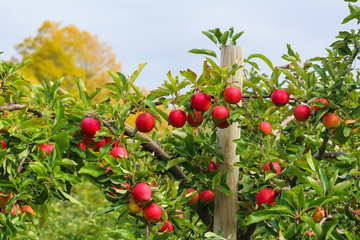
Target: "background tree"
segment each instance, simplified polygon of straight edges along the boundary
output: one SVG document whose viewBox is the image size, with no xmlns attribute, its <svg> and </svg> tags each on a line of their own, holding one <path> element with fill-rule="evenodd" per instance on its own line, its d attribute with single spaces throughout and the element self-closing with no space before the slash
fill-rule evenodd
<svg viewBox="0 0 360 240">
<path fill-rule="evenodd" d="M 93 35 L 86 31 L 79 30 L 76 26 L 70 25 L 62 27 L 60 23 L 47 21 L 39 28 L 35 37 L 29 37 L 15 47 L 22 56 L 22 61 L 29 59 L 33 59 L 32 63 L 28 65 L 23 69 L 25 78 L 32 80 L 36 80 L 41 82 L 44 78 L 54 81 L 59 78 L 65 77 L 62 86 L 66 91 L 75 92 L 76 85 L 73 79 L 78 76 L 82 79 L 89 90 L 94 90 L 105 82 L 109 82 L 111 79 L 106 71 L 121 71 L 121 64 L 117 62 L 115 54 L 111 51 L 111 47 L 107 46 L 106 43 L 99 41 L 97 36 Z"/>
</svg>

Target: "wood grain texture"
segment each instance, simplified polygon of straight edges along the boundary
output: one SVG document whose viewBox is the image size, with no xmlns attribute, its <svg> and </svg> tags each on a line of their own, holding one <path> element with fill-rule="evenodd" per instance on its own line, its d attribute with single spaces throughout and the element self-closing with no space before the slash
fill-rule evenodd
<svg viewBox="0 0 360 240">
<path fill-rule="evenodd" d="M 222 174 L 231 168 L 233 170 L 227 179 L 227 184 L 233 194 L 231 195 L 227 195 L 216 189 L 215 194 L 214 225 L 214 232 L 218 233 L 220 230 L 224 232 L 224 237 L 227 238 L 231 235 L 231 240 L 237 240 L 237 217 L 236 213 L 237 209 L 237 198 L 239 175 L 239 169 L 232 165 L 239 160 L 239 156 L 236 155 L 236 144 L 232 140 L 240 138 L 240 129 L 238 123 L 234 123 L 226 129 L 218 129 L 218 134 L 217 139 L 218 147 L 221 147 L 220 153 L 224 156 L 224 162 L 222 163 L 218 161 L 217 166 Z M 233 64 L 243 65 L 244 59 L 244 51 L 243 47 L 230 45 L 221 47 L 221 66 L 227 66 L 231 71 Z M 234 76 L 231 77 L 228 82 L 233 86 L 238 86 L 242 89 L 243 70 L 239 69 Z"/>
</svg>

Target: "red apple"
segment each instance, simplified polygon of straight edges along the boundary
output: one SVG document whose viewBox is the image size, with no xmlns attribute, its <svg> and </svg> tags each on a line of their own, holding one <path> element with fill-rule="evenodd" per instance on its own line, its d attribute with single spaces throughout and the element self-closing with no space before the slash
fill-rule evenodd
<svg viewBox="0 0 360 240">
<path fill-rule="evenodd" d="M 329 113 L 329 112 L 325 114 L 322 119 L 323 124 L 327 129 L 334 128 L 338 127 L 340 125 L 341 121 L 340 117 L 335 113 Z"/>
<path fill-rule="evenodd" d="M 183 126 L 186 122 L 186 115 L 184 111 L 180 110 L 174 110 L 170 112 L 169 116 L 169 120 L 170 124 L 174 127 L 179 127 L 179 128 Z"/>
<path fill-rule="evenodd" d="M 22 208 L 24 212 L 26 212 L 30 213 L 34 216 L 36 216 L 37 215 L 35 211 L 31 208 L 32 207 L 28 205 L 24 205 Z"/>
<path fill-rule="evenodd" d="M 224 99 L 229 103 L 235 104 L 239 102 L 242 98 L 242 94 L 240 89 L 236 87 L 227 87 L 224 92 Z"/>
<path fill-rule="evenodd" d="M 135 201 L 138 202 L 146 202 L 150 201 L 152 193 L 151 187 L 148 185 L 144 183 L 140 183 L 136 185 L 133 190 L 133 196 Z"/>
<path fill-rule="evenodd" d="M 212 109 L 212 117 L 215 122 L 224 121 L 225 121 L 228 116 L 228 111 L 226 107 L 224 106 L 217 106 Z"/>
<path fill-rule="evenodd" d="M 0 141 L 2 145 L 2 149 L 5 149 L 6 148 L 6 144 L 4 140 L 2 140 Z"/>
<path fill-rule="evenodd" d="M 256 194 L 256 201 L 259 207 L 259 208 L 263 208 L 262 203 L 266 203 L 272 206 L 275 204 L 275 197 L 276 199 L 275 191 L 272 189 L 266 188 L 262 188 L 259 193 Z"/>
<path fill-rule="evenodd" d="M 128 204 L 127 208 L 130 213 L 136 214 L 142 211 L 143 207 L 138 205 L 134 200 L 135 199 L 130 198 L 129 200 L 129 204 Z"/>
<path fill-rule="evenodd" d="M 114 147 L 111 151 L 111 155 L 115 158 L 120 158 L 120 160 L 123 156 L 128 157 L 128 153 L 126 149 L 127 148 L 121 147 Z"/>
<path fill-rule="evenodd" d="M 86 151 L 86 147 L 84 143 L 82 142 L 81 142 L 78 144 L 76 145 L 79 146 L 82 150 Z"/>
<path fill-rule="evenodd" d="M 149 132 L 152 130 L 155 124 L 155 120 L 153 116 L 149 113 L 141 113 L 141 114 L 137 116 L 135 123 L 137 128 L 139 131 L 144 133 Z"/>
<path fill-rule="evenodd" d="M 286 90 L 282 89 L 277 89 L 272 93 L 271 98 L 271 99 L 274 105 L 278 106 L 276 107 L 281 107 L 286 105 L 289 101 L 289 94 Z"/>
<path fill-rule="evenodd" d="M 113 140 L 112 142 L 112 137 L 105 137 L 106 144 L 107 143 L 112 144 Z"/>
<path fill-rule="evenodd" d="M 100 140 L 97 144 L 97 145 L 95 149 L 96 152 L 99 152 L 101 147 L 105 145 L 106 144 L 106 140 L 104 139 Z"/>
<path fill-rule="evenodd" d="M 164 224 L 160 229 L 158 232 L 165 232 L 167 230 L 170 234 L 173 230 L 173 227 L 170 221 L 168 219 L 168 221 L 164 223 Z"/>
<path fill-rule="evenodd" d="M 86 135 L 88 134 L 83 134 L 83 138 L 82 139 L 85 145 L 86 146 L 90 148 L 94 148 L 99 144 L 93 140 L 94 136 Z"/>
<path fill-rule="evenodd" d="M 296 119 L 296 120 L 300 121 L 304 121 L 308 119 L 310 115 L 311 111 L 310 112 L 310 107 L 306 105 L 299 105 L 294 108 L 294 116 Z"/>
<path fill-rule="evenodd" d="M 192 127 L 197 127 L 201 125 L 203 121 L 202 115 L 201 112 L 197 111 L 194 111 L 195 117 L 196 118 L 195 121 L 191 113 L 188 113 L 187 116 L 187 120 L 188 124 Z"/>
<path fill-rule="evenodd" d="M 95 118 L 84 118 L 81 124 L 81 128 L 84 134 L 91 136 L 94 136 L 99 129 L 100 131 L 100 125 L 99 121 Z"/>
<path fill-rule="evenodd" d="M 176 217 L 183 218 L 183 214 L 179 214 L 177 215 L 173 215 L 173 217 Z M 180 209 L 176 209 L 175 212 L 184 212 Z"/>
<path fill-rule="evenodd" d="M 191 188 L 189 188 L 188 190 L 187 188 L 186 194 L 190 196 L 194 192 L 196 193 L 189 201 L 188 203 L 191 205 L 193 205 L 197 203 L 199 199 L 199 193 L 195 190 Z"/>
<path fill-rule="evenodd" d="M 225 121 L 219 122 L 217 124 L 218 128 L 223 129 L 224 129 L 230 126 L 230 125 L 226 119 Z"/>
<path fill-rule="evenodd" d="M 194 110 L 199 111 L 206 111 L 210 108 L 211 104 L 211 99 L 210 95 L 209 95 L 205 93 L 195 93 L 191 99 L 191 104 Z"/>
<path fill-rule="evenodd" d="M 261 122 L 259 125 L 259 129 L 263 131 L 265 135 L 267 135 L 271 134 L 272 130 L 272 125 L 268 122 Z"/>
<path fill-rule="evenodd" d="M 277 162 L 272 162 L 273 166 L 277 173 L 276 178 L 281 172 L 281 168 L 279 163 Z M 264 166 L 264 171 L 270 171 L 271 173 L 270 163 L 271 162 L 267 162 Z"/>
<path fill-rule="evenodd" d="M 204 190 L 206 191 L 201 192 L 199 198 L 200 196 L 200 200 L 203 202 L 208 204 L 212 202 L 214 198 L 214 193 L 210 190 Z"/>
<path fill-rule="evenodd" d="M 315 103 L 319 101 L 322 102 L 325 106 L 323 107 L 327 108 L 329 107 L 329 103 L 326 99 L 322 98 L 320 98 L 314 101 L 314 103 Z M 313 107 L 317 113 L 321 108 L 322 110 L 322 107 L 317 106 L 313 106 Z"/>
<path fill-rule="evenodd" d="M 212 161 L 210 161 L 209 164 L 208 170 L 214 171 L 215 169 L 216 171 L 216 164 Z"/>
<path fill-rule="evenodd" d="M 54 146 L 50 144 L 42 144 L 41 146 L 40 144 L 40 149 L 41 149 L 45 156 L 46 157 L 45 153 L 46 151 L 49 155 L 53 150 Z"/>
<path fill-rule="evenodd" d="M 152 203 L 152 204 L 145 206 L 143 210 L 143 215 L 145 219 L 151 222 L 158 222 L 160 220 L 162 211 L 160 207 L 155 203 Z"/>
<path fill-rule="evenodd" d="M 16 202 L 13 206 L 13 207 L 11 211 L 12 215 L 15 216 L 16 216 L 17 212 L 18 207 L 19 208 L 21 217 L 22 215 L 22 210 L 18 205 Z"/>
</svg>

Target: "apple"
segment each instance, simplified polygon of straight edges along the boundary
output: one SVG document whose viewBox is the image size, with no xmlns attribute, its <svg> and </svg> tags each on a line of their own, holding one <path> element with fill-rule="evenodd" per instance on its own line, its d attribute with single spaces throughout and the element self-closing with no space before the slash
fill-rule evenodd
<svg viewBox="0 0 360 240">
<path fill-rule="evenodd" d="M 215 122 L 224 121 L 228 116 L 228 111 L 226 107 L 224 106 L 217 106 L 212 109 L 212 117 Z"/>
<path fill-rule="evenodd" d="M 174 110 L 170 112 L 169 116 L 169 120 L 170 124 L 174 127 L 179 127 L 179 128 L 183 126 L 186 122 L 186 115 L 184 111 L 180 110 Z"/>
<path fill-rule="evenodd" d="M 203 118 L 201 112 L 197 111 L 194 111 L 195 117 L 196 118 L 195 121 L 191 113 L 188 113 L 187 116 L 187 120 L 188 124 L 192 127 L 197 127 L 201 125 L 203 121 Z"/>
<path fill-rule="evenodd" d="M 359 127 L 352 129 L 351 134 L 352 135 L 353 135 L 359 132 Z M 354 123 L 357 121 L 353 120 L 346 120 L 345 123 L 345 125 L 352 124 L 350 123 Z"/>
<path fill-rule="evenodd" d="M 265 135 L 267 135 L 271 134 L 272 130 L 272 125 L 268 122 L 261 122 L 259 125 L 259 129 L 264 132 Z"/>
<path fill-rule="evenodd" d="M 325 216 L 325 212 L 324 209 L 323 209 L 319 207 L 317 208 L 316 209 L 312 215 L 312 217 L 315 223 L 317 223 L 321 221 Z"/>
<path fill-rule="evenodd" d="M 223 129 L 224 129 L 230 126 L 230 125 L 227 120 L 223 121 L 217 123 L 218 128 Z"/>
<path fill-rule="evenodd" d="M 191 205 L 193 205 L 197 203 L 199 199 L 199 193 L 195 190 L 191 188 L 189 188 L 188 190 L 187 188 L 186 194 L 189 196 L 193 195 L 193 192 L 197 193 L 187 202 Z"/>
<path fill-rule="evenodd" d="M 86 147 L 84 143 L 82 142 L 81 142 L 78 144 L 76 145 L 78 146 L 84 151 L 86 151 Z"/>
<path fill-rule="evenodd" d="M 194 110 L 199 111 L 206 111 L 210 108 L 211 104 L 211 99 L 210 95 L 209 95 L 205 93 L 195 93 L 191 99 L 191 104 Z"/>
<path fill-rule="evenodd" d="M 313 234 L 313 232 L 312 231 L 308 231 L 305 233 L 309 236 L 312 236 Z"/>
<path fill-rule="evenodd" d="M 100 151 L 100 148 L 106 144 L 106 140 L 104 139 L 103 139 L 98 142 L 97 143 L 97 147 L 96 145 L 95 151 L 98 152 Z"/>
<path fill-rule="evenodd" d="M 289 94 L 286 90 L 282 89 L 276 89 L 271 95 L 271 99 L 274 105 L 278 107 L 281 107 L 286 105 L 289 101 Z"/>
<path fill-rule="evenodd" d="M 22 208 L 24 212 L 26 212 L 30 213 L 34 216 L 36 216 L 37 215 L 35 211 L 31 208 L 32 207 L 28 205 L 24 205 Z"/>
<path fill-rule="evenodd" d="M 12 215 L 15 216 L 16 216 L 17 212 L 18 207 L 19 208 L 21 217 L 22 215 L 22 210 L 18 205 L 16 202 L 13 206 L 13 207 L 11 211 Z"/>
<path fill-rule="evenodd" d="M 166 220 L 168 221 L 164 223 L 162 227 L 157 231 L 160 232 L 165 232 L 167 229 L 168 233 L 171 233 L 173 230 L 173 226 L 169 220 Z"/>
<path fill-rule="evenodd" d="M 149 132 L 152 130 L 155 124 L 155 120 L 153 116 L 149 113 L 142 113 L 137 116 L 135 123 L 136 126 L 139 131 L 144 133 Z"/>
<path fill-rule="evenodd" d="M 273 166 L 277 173 L 276 178 L 281 172 L 281 168 L 279 163 L 277 162 L 272 162 Z M 271 162 L 267 162 L 264 166 L 264 171 L 270 171 L 271 173 L 270 163 Z"/>
<path fill-rule="evenodd" d="M 143 215 L 145 219 L 151 222 L 158 222 L 160 220 L 162 211 L 160 207 L 155 203 L 151 203 L 151 204 L 144 207 L 143 210 Z"/>
<path fill-rule="evenodd" d="M 146 202 L 150 201 L 152 193 L 151 187 L 148 185 L 144 183 L 140 183 L 136 185 L 133 190 L 133 197 L 136 202 Z"/>
<path fill-rule="evenodd" d="M 121 147 L 114 147 L 111 151 L 111 155 L 115 158 L 120 158 L 120 160 L 123 156 L 128 157 L 128 153 L 126 149 L 127 148 Z"/>
<path fill-rule="evenodd" d="M 329 103 L 326 99 L 322 98 L 320 98 L 314 101 L 314 103 L 315 103 L 319 101 L 322 102 L 325 106 L 323 107 L 327 108 L 329 107 Z M 322 110 L 322 107 L 317 106 L 313 106 L 313 107 L 317 113 L 321 108 Z"/>
<path fill-rule="evenodd" d="M 113 140 L 112 142 L 112 137 L 106 137 L 104 138 L 106 142 L 107 143 L 112 144 Z"/>
<path fill-rule="evenodd" d="M 2 140 L 0 141 L 2 145 L 2 149 L 5 149 L 6 148 L 6 144 L 4 140 Z"/>
<path fill-rule="evenodd" d="M 94 136 L 89 135 L 85 134 L 83 134 L 83 139 L 82 137 L 83 142 L 85 145 L 86 146 L 90 148 L 94 148 L 99 144 L 93 140 Z"/>
<path fill-rule="evenodd" d="M 210 161 L 208 167 L 206 171 L 202 171 L 200 166 L 198 167 L 199 171 L 200 172 L 207 173 L 209 170 L 212 171 L 216 170 L 216 164 L 212 161 Z M 200 163 L 200 165 L 202 165 L 204 161 L 202 160 Z"/>
<path fill-rule="evenodd" d="M 127 208 L 130 213 L 136 214 L 142 211 L 143 207 L 138 205 L 135 201 L 135 200 L 131 198 L 129 199 L 129 203 L 127 207 Z"/>
<path fill-rule="evenodd" d="M 183 214 L 176 214 L 178 215 L 173 215 L 173 217 L 176 217 L 183 218 Z M 182 209 L 176 209 L 175 212 L 183 212 Z"/>
<path fill-rule="evenodd" d="M 227 87 L 224 92 L 224 98 L 228 103 L 235 104 L 239 102 L 242 98 L 242 94 L 240 89 L 236 87 Z"/>
<path fill-rule="evenodd" d="M 212 161 L 209 162 L 208 170 L 214 171 L 215 169 L 216 171 L 216 164 Z"/>
<path fill-rule="evenodd" d="M 204 203 L 207 203 L 208 204 L 212 202 L 214 198 L 214 193 L 210 190 L 206 190 L 201 192 L 199 198 L 200 196 L 200 200 Z"/>
<path fill-rule="evenodd" d="M 323 124 L 327 129 L 334 128 L 338 127 L 340 125 L 341 121 L 340 117 L 335 113 L 330 113 L 328 112 L 323 116 L 322 121 Z"/>
<path fill-rule="evenodd" d="M 100 125 L 99 121 L 95 118 L 84 118 L 81 124 L 81 128 L 84 134 L 91 136 L 94 136 L 99 129 L 100 131 Z"/>
<path fill-rule="evenodd" d="M 275 200 L 276 196 L 275 191 L 272 189 L 266 188 L 262 188 L 259 193 L 256 194 L 256 201 L 259 207 L 259 208 L 263 208 L 262 203 L 266 203 L 272 206 L 275 204 Z"/>
<path fill-rule="evenodd" d="M 42 144 L 41 146 L 40 144 L 40 149 L 41 149 L 46 159 L 45 151 L 46 152 L 49 154 L 53 151 L 54 145 L 48 144 Z"/>
<path fill-rule="evenodd" d="M 308 119 L 310 115 L 311 111 L 310 112 L 310 107 L 306 105 L 299 105 L 294 108 L 294 116 L 296 120 L 300 121 L 304 121 Z"/>
</svg>

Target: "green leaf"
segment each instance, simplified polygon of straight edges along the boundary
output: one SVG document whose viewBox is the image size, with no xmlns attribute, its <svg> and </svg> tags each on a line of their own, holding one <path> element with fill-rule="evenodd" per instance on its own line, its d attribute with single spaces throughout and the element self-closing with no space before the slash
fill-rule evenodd
<svg viewBox="0 0 360 240">
<path fill-rule="evenodd" d="M 192 134 L 188 134 L 184 140 L 185 142 L 186 147 L 188 151 L 191 156 L 195 156 L 194 143 L 193 136 Z"/>
<path fill-rule="evenodd" d="M 76 83 L 78 88 L 80 98 L 85 104 L 86 100 L 86 96 L 85 95 L 86 89 L 84 84 L 79 77 L 76 77 L 75 80 Z"/>
<path fill-rule="evenodd" d="M 280 217 L 289 217 L 292 212 L 288 207 L 281 205 L 277 206 L 274 206 L 269 209 L 257 211 L 258 212 L 253 212 L 249 217 L 247 223 L 246 221 L 246 225 L 248 225 L 259 222 L 269 219 L 273 219 L 272 218 L 276 219 Z"/>
<path fill-rule="evenodd" d="M 69 142 L 70 137 L 68 133 L 66 132 L 61 132 L 56 138 L 55 144 L 56 143 L 58 145 L 60 153 L 62 153 L 68 150 L 70 146 L 70 140 Z"/>
<path fill-rule="evenodd" d="M 253 58 L 259 58 L 265 62 L 269 67 L 272 71 L 274 68 L 272 62 L 266 57 L 262 54 L 252 54 L 246 59 L 249 60 Z"/>
<path fill-rule="evenodd" d="M 324 195 L 328 194 L 327 193 L 328 184 L 328 180 L 326 175 L 324 171 L 322 171 L 324 170 L 320 168 L 319 170 L 320 176 L 320 178 L 321 182 Z"/>
<path fill-rule="evenodd" d="M 236 45 L 236 41 L 244 32 L 245 31 L 240 31 L 242 32 L 237 33 L 232 37 L 231 41 L 233 45 Z"/>
<path fill-rule="evenodd" d="M 65 197 L 71 202 L 76 204 L 80 204 L 81 206 L 81 202 L 80 202 L 70 195 L 65 192 L 61 190 L 60 191 L 64 196 Z"/>
<path fill-rule="evenodd" d="M 46 168 L 42 163 L 38 162 L 30 162 L 29 165 L 30 170 L 31 170 L 37 174 L 38 175 L 40 175 L 47 172 L 47 169 Z"/>
<path fill-rule="evenodd" d="M 321 187 L 319 183 L 314 179 L 309 176 L 308 175 L 307 179 L 310 184 L 315 191 L 316 191 L 319 196 L 323 196 L 324 195 Z"/>
<path fill-rule="evenodd" d="M 360 14 L 360 8 L 359 6 L 353 5 L 349 3 L 348 7 L 349 7 L 350 12 L 350 16 L 349 14 L 343 21 L 342 24 L 349 22 L 351 20 L 356 18 L 358 21 L 359 24 Z"/>
<path fill-rule="evenodd" d="M 193 49 L 188 52 L 196 54 L 202 54 L 211 56 L 217 58 L 217 56 L 215 52 L 211 50 L 207 49 Z"/>
<path fill-rule="evenodd" d="M 314 160 L 311 154 L 311 151 L 308 151 L 306 155 L 306 160 L 308 164 L 312 171 L 313 169 L 314 173 L 316 171 L 315 167 Z"/>
<path fill-rule="evenodd" d="M 152 111 L 156 112 L 157 111 L 155 103 L 147 99 L 144 99 L 143 101 Z"/>
<path fill-rule="evenodd" d="M 110 71 L 108 71 L 109 74 L 112 78 L 117 87 L 116 90 L 120 93 L 124 90 L 122 80 L 120 76 L 114 72 Z"/>
<path fill-rule="evenodd" d="M 224 47 L 226 45 L 229 37 L 229 31 L 225 31 L 222 35 L 220 41 L 221 39 L 221 43 Z"/>
<path fill-rule="evenodd" d="M 49 214 L 48 210 L 47 205 L 48 204 L 45 203 L 41 204 L 39 208 L 40 216 L 39 225 L 40 229 L 44 229 L 47 226 L 48 222 L 48 218 Z"/>
<path fill-rule="evenodd" d="M 179 158 L 175 158 L 169 161 L 168 162 L 166 166 L 166 170 L 167 170 L 173 166 L 183 162 L 187 161 L 187 158 L 183 157 L 177 157 Z"/>
<path fill-rule="evenodd" d="M 134 83 L 134 82 L 137 78 L 138 76 L 146 65 L 148 63 L 141 63 L 140 65 L 139 63 L 137 70 L 131 75 L 129 79 L 129 83 Z"/>
<path fill-rule="evenodd" d="M 143 95 L 139 87 L 137 87 L 134 83 L 130 82 L 129 83 L 136 93 L 136 94 L 138 98 L 142 98 L 143 96 Z"/>
<path fill-rule="evenodd" d="M 202 33 L 206 36 L 215 44 L 217 44 L 217 40 L 215 36 L 209 32 L 205 31 L 202 31 Z"/>
<path fill-rule="evenodd" d="M 121 229 L 117 229 L 112 232 L 119 233 L 122 237 L 124 239 L 132 240 L 136 240 L 136 239 L 132 232 L 129 230 L 125 228 L 119 228 Z"/>
<path fill-rule="evenodd" d="M 92 176 L 97 177 L 105 174 L 106 171 L 107 170 L 99 166 L 85 166 L 80 169 L 79 173 L 83 173 L 88 174 Z"/>
<path fill-rule="evenodd" d="M 346 189 L 349 189 L 352 184 L 351 181 L 345 181 L 341 182 L 337 184 L 333 187 L 333 189 L 331 193 L 333 195 L 337 195 L 335 194 L 340 193 L 345 194 L 342 192 Z"/>
</svg>

